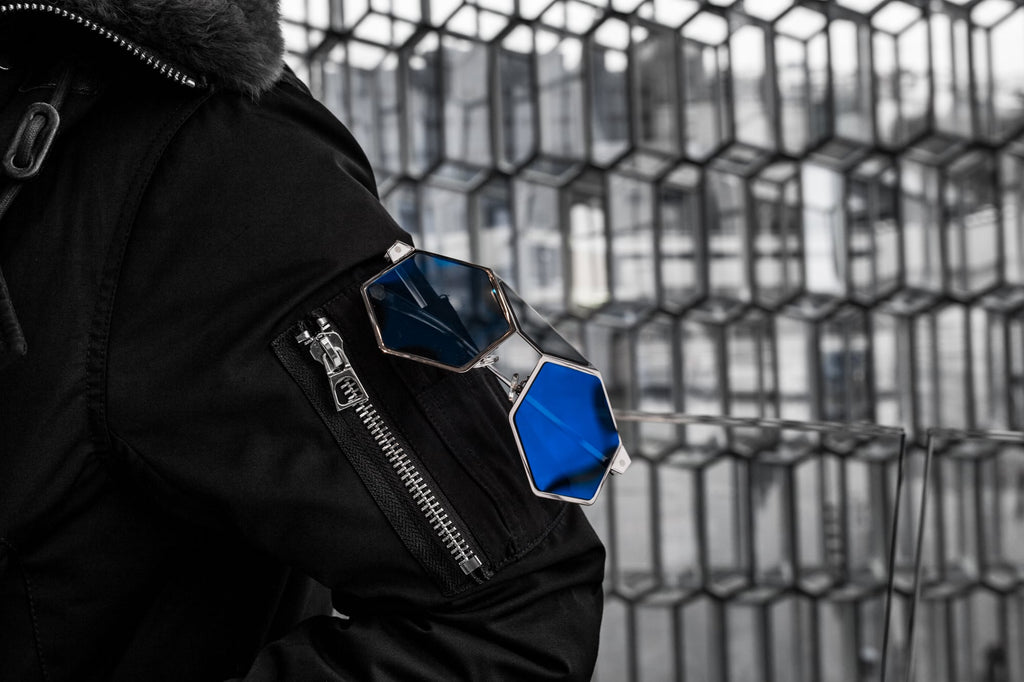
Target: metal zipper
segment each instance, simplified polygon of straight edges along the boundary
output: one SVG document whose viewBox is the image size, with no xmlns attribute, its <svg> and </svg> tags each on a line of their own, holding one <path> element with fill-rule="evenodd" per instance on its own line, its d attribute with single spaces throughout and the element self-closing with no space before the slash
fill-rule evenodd
<svg viewBox="0 0 1024 682">
<path fill-rule="evenodd" d="M 42 12 L 58 16 L 78 24 L 104 38 L 127 51 L 130 55 L 138 59 L 146 65 L 151 67 L 162 76 L 187 87 L 196 88 L 200 86 L 200 81 L 165 61 L 139 45 L 79 14 L 53 5 L 33 2 L 34 3 L 11 3 L 0 5 L 0 16 L 9 12 L 30 11 Z"/>
<path fill-rule="evenodd" d="M 305 330 L 296 336 L 296 341 L 307 348 L 314 359 L 324 365 L 337 412 L 352 409 L 400 479 L 413 500 L 449 553 L 456 561 L 464 574 L 471 574 L 482 566 L 482 561 L 473 550 L 427 482 L 416 463 L 405 451 L 374 406 L 347 357 L 342 339 L 327 318 L 320 317 L 315 320 L 320 331 L 315 334 Z"/>
</svg>

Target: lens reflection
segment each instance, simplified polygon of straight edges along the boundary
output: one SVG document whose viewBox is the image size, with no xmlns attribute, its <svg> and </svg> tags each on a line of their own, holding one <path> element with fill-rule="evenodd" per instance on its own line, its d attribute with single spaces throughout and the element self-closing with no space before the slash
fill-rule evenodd
<svg viewBox="0 0 1024 682">
<path fill-rule="evenodd" d="M 379 328 L 383 344 L 387 349 L 412 355 L 456 369 L 471 365 L 490 346 L 510 331 L 511 326 L 500 305 L 492 280 L 484 269 L 430 254 L 417 253 L 379 276 L 368 285 L 366 291 L 372 314 Z"/>
<path fill-rule="evenodd" d="M 504 282 L 499 283 L 518 322 L 522 332 L 541 352 L 584 365 L 591 364 L 567 341 L 535 310 Z"/>
<path fill-rule="evenodd" d="M 619 439 L 601 381 L 598 376 L 576 369 L 545 361 L 538 368 L 528 391 L 521 399 L 513 418 L 513 424 L 536 487 L 541 491 L 587 501 L 595 496 L 619 445 Z"/>
</svg>

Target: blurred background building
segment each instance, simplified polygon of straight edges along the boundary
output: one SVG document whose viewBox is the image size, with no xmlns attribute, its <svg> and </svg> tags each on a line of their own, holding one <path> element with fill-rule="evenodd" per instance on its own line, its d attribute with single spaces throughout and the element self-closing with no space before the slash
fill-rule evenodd
<svg viewBox="0 0 1024 682">
<path fill-rule="evenodd" d="M 423 248 L 491 265 L 603 370 L 617 411 L 718 416 L 769 421 L 676 423 L 645 419 L 620 423 L 635 463 L 588 512 L 609 545 L 608 602 L 597 680 L 806 682 L 880 680 L 884 649 L 888 679 L 902 679 L 909 666 L 909 624 L 915 615 L 914 680 L 1024 680 L 1024 439 L 1024 295 L 1024 2 L 1012 0 L 284 0 L 288 62 L 365 146 L 387 207 Z M 916 512 L 924 490 L 930 491 L 919 555 Z M 895 586 L 888 641 L 883 641 L 889 575 Z M 912 611 L 917 556 L 921 561 L 921 603 Z"/>
</svg>

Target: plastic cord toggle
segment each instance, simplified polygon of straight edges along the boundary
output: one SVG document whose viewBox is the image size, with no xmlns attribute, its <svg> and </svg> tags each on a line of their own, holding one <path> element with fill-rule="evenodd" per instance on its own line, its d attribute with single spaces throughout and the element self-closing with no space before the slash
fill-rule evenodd
<svg viewBox="0 0 1024 682">
<path fill-rule="evenodd" d="M 56 108 L 47 102 L 35 102 L 28 107 L 22 118 L 12 141 L 3 158 L 3 167 L 7 176 L 16 181 L 29 180 L 37 175 L 52 145 L 60 124 L 60 117 Z"/>
</svg>

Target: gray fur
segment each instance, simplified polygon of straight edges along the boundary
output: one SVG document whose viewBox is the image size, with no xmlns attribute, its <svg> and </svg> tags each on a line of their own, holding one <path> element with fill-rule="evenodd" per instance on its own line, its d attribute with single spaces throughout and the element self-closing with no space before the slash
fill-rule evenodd
<svg viewBox="0 0 1024 682">
<path fill-rule="evenodd" d="M 276 0 L 51 0 L 51 4 L 80 14 L 136 42 L 189 71 L 205 77 L 211 84 L 254 95 L 266 90 L 277 80 L 282 68 L 283 40 L 280 27 L 280 16 Z"/>
</svg>

